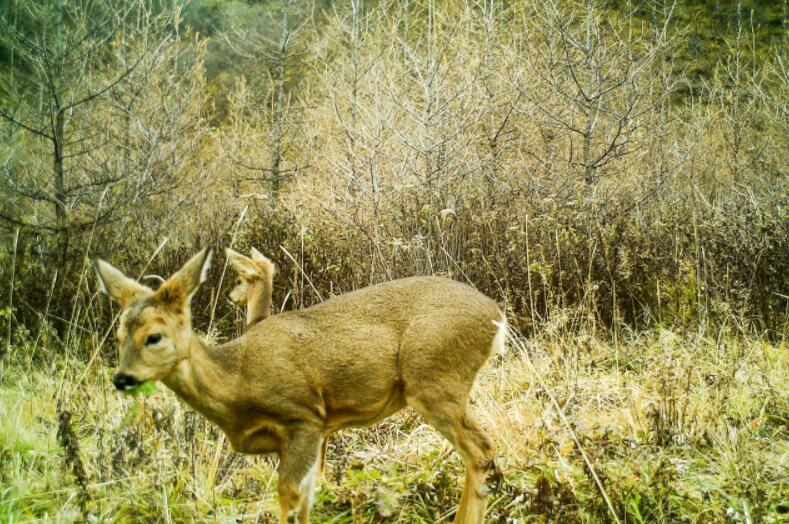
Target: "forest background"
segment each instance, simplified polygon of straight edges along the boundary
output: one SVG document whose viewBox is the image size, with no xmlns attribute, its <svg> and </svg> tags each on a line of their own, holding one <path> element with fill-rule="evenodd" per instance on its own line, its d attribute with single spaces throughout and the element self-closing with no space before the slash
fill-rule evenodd
<svg viewBox="0 0 789 524">
<path fill-rule="evenodd" d="M 505 307 L 515 332 L 510 354 L 483 376 L 477 401 L 490 415 L 504 445 L 505 483 L 491 509 L 498 519 L 678 521 L 771 520 L 789 511 L 785 478 L 788 410 L 785 336 L 789 327 L 789 140 L 788 1 L 343 0 L 285 1 L 9 0 L 0 4 L 0 401 L 6 420 L 0 428 L 0 514 L 12 521 L 48 516 L 57 519 L 125 514 L 132 518 L 213 515 L 261 519 L 269 512 L 265 486 L 273 474 L 271 461 L 233 456 L 215 431 L 161 391 L 145 399 L 108 399 L 109 375 L 116 358 L 111 325 L 118 308 L 99 295 L 89 259 L 98 255 L 153 286 L 203 245 L 257 247 L 278 265 L 273 299 L 278 310 L 302 308 L 349 290 L 404 276 L 435 273 L 471 283 Z M 423 426 L 411 415 L 376 430 L 341 433 L 330 450 L 336 473 L 319 499 L 319 511 L 355 520 L 437 520 L 451 510 L 458 464 L 420 453 L 411 438 Z M 226 299 L 231 276 L 221 260 L 193 302 L 194 324 L 210 338 L 223 341 L 242 333 L 242 316 Z M 404 455 L 430 472 L 415 480 L 370 449 L 405 447 Z M 162 453 L 172 462 L 148 462 Z"/>
</svg>

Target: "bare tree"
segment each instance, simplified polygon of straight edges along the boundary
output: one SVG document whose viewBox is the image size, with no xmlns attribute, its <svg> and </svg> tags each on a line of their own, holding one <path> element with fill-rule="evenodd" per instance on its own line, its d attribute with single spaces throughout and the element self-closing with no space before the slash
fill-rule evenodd
<svg viewBox="0 0 789 524">
<path fill-rule="evenodd" d="M 448 14 L 439 3 L 431 0 L 426 2 L 423 23 L 410 25 L 414 35 L 405 35 L 398 40 L 402 50 L 402 65 L 390 75 L 390 94 L 403 113 L 402 127 L 393 130 L 417 161 L 409 167 L 421 180 L 429 204 L 453 205 L 444 197 L 448 194 L 445 190 L 454 180 L 448 176 L 450 172 L 462 178 L 474 170 L 463 162 L 472 139 L 471 128 L 478 123 L 484 111 L 484 107 L 476 96 L 473 87 L 477 79 L 477 70 L 468 71 L 462 66 L 477 59 L 475 47 L 458 44 L 465 35 L 465 27 L 461 24 L 448 24 L 443 18 Z"/>
<path fill-rule="evenodd" d="M 742 5 L 738 1 L 735 16 L 735 35 L 726 39 L 731 52 L 716 68 L 716 81 L 708 84 L 708 97 L 719 109 L 722 122 L 723 137 L 727 145 L 726 150 L 733 179 L 737 181 L 746 175 L 759 172 L 765 151 L 769 148 L 768 140 L 762 133 L 753 133 L 753 129 L 764 126 L 761 120 L 764 88 L 764 67 L 757 59 L 756 50 L 752 42 L 754 27 L 743 20 Z"/>
<path fill-rule="evenodd" d="M 234 35 L 228 37 L 228 42 L 249 67 L 247 74 L 251 77 L 255 91 L 263 96 L 253 96 L 254 93 L 237 94 L 236 103 L 243 99 L 247 105 L 245 118 L 234 120 L 238 125 L 225 136 L 230 159 L 236 166 L 254 173 L 253 177 L 241 177 L 241 181 L 257 181 L 267 186 L 271 205 L 276 206 L 283 183 L 306 166 L 288 164 L 288 158 L 296 143 L 299 130 L 301 113 L 294 96 L 300 81 L 299 68 L 303 64 L 305 49 L 299 39 L 304 27 L 310 20 L 309 13 L 301 3 L 294 1 L 285 1 L 261 20 L 249 27 L 237 29 Z M 248 84 L 245 80 L 236 87 L 244 87 Z M 250 148 L 250 142 L 254 142 L 254 147 Z"/>
<path fill-rule="evenodd" d="M 481 170 L 490 199 L 495 188 L 510 188 L 502 175 L 502 169 L 506 156 L 512 149 L 509 145 L 516 134 L 515 122 L 520 109 L 522 94 L 512 89 L 513 83 L 517 85 L 518 81 L 512 74 L 517 68 L 505 51 L 506 45 L 502 36 L 507 28 L 504 23 L 508 9 L 501 0 L 475 0 L 472 4 L 474 14 L 474 27 L 482 42 L 482 51 L 479 63 L 479 83 L 481 88 L 477 96 L 483 99 L 486 106 L 484 118 L 480 120 L 480 135 L 476 145 L 480 156 Z"/>
<path fill-rule="evenodd" d="M 383 151 L 391 102 L 382 103 L 385 89 L 382 72 L 382 63 L 393 45 L 390 39 L 381 38 L 375 26 L 385 19 L 385 10 L 380 6 L 366 6 L 362 0 L 350 0 L 335 6 L 332 15 L 328 18 L 319 53 L 315 56 L 318 74 L 315 84 L 326 101 L 325 105 L 312 120 L 319 122 L 315 133 L 323 137 L 324 151 L 319 169 L 339 179 L 338 185 L 347 189 L 335 196 L 357 207 L 371 205 L 373 212 L 377 214 L 381 188 L 379 157 Z"/>
<path fill-rule="evenodd" d="M 0 18 L 0 32 L 6 46 L 15 49 L 14 82 L 3 82 L 2 89 L 15 107 L 0 107 L 0 120 L 28 136 L 13 147 L 0 188 L 12 197 L 13 205 L 4 202 L 0 207 L 0 218 L 7 223 L 51 232 L 57 235 L 61 257 L 65 259 L 71 233 L 108 221 L 121 209 L 147 191 L 138 185 L 135 191 L 121 186 L 136 174 L 133 169 L 114 170 L 95 158 L 111 141 L 111 121 L 99 110 L 112 92 L 126 82 L 143 62 L 158 54 L 171 37 L 171 13 L 167 12 L 154 16 L 142 0 L 118 4 L 107 0 L 90 2 L 26 2 L 17 4 L 13 19 Z"/>
<path fill-rule="evenodd" d="M 107 114 L 115 123 L 110 130 L 109 143 L 99 158 L 101 165 L 95 167 L 120 179 L 128 178 L 131 183 L 116 187 L 118 191 L 128 191 L 127 202 L 139 202 L 149 199 L 155 202 L 156 206 L 134 206 L 118 218 L 125 221 L 148 218 L 149 230 L 162 236 L 185 208 L 205 199 L 202 191 L 217 165 L 214 158 L 205 156 L 206 144 L 210 137 L 211 106 L 202 58 L 205 44 L 187 35 L 176 34 L 157 54 L 146 59 L 130 76 L 129 80 L 108 95 Z"/>
<path fill-rule="evenodd" d="M 591 185 L 604 176 L 617 172 L 616 161 L 643 149 L 647 114 L 656 102 L 650 93 L 669 94 L 652 86 L 661 79 L 653 76 L 655 61 L 660 60 L 663 41 L 651 39 L 642 33 L 630 33 L 607 22 L 601 8 L 592 0 L 587 0 L 583 6 L 568 9 L 555 0 L 536 3 L 528 16 L 533 18 L 531 25 L 542 38 L 544 45 L 537 47 L 527 46 L 524 50 L 525 65 L 539 80 L 523 88 L 523 92 L 537 112 L 548 151 L 579 173 L 586 184 Z M 543 163 L 542 153 L 534 152 L 533 157 Z"/>
<path fill-rule="evenodd" d="M 330 21 L 330 28 L 334 29 L 332 41 L 339 43 L 343 60 L 333 60 L 330 64 L 326 64 L 326 80 L 330 82 L 331 89 L 330 94 L 333 110 L 342 131 L 341 139 L 345 150 L 344 169 L 347 173 L 349 193 L 354 194 L 360 189 L 360 161 L 356 146 L 359 135 L 359 117 L 361 84 L 371 65 L 362 54 L 362 47 L 367 34 L 367 27 L 370 15 L 365 13 L 364 0 L 350 0 L 347 6 L 335 7 L 333 20 Z M 375 181 L 371 178 L 371 184 L 375 186 Z"/>
</svg>

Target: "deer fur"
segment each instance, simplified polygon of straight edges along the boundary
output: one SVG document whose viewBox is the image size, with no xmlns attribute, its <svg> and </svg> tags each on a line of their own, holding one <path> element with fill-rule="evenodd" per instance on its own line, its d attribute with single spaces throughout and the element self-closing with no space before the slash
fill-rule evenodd
<svg viewBox="0 0 789 524">
<path fill-rule="evenodd" d="M 454 522 L 483 523 L 486 506 L 486 477 L 493 464 L 494 446 L 468 411 L 469 394 L 479 370 L 503 340 L 504 318 L 495 302 L 467 285 L 439 277 L 413 277 L 375 285 L 332 298 L 316 306 L 268 317 L 249 328 L 241 337 L 221 345 L 206 344 L 191 328 L 190 299 L 204 279 L 211 255 L 210 249 L 203 249 L 155 291 L 137 283 L 104 261 L 94 263 L 103 289 L 123 306 L 118 329 L 120 363 L 112 381 L 118 389 L 127 389 L 147 380 L 158 380 L 223 430 L 235 450 L 252 454 L 273 452 L 278 454 L 280 522 L 308 523 L 322 438 L 341 428 L 371 424 L 411 405 L 458 450 L 466 465 L 466 480 Z"/>
</svg>

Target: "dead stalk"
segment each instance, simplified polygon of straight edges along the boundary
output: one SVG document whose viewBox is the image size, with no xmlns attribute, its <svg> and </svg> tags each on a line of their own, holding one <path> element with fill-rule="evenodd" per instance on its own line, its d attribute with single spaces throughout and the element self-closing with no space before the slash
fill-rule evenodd
<svg viewBox="0 0 789 524">
<path fill-rule="evenodd" d="M 6 355 L 10 357 L 11 347 L 12 321 L 13 317 L 13 300 L 16 262 L 20 229 L 16 227 L 14 242 L 14 248 L 12 260 L 11 277 L 9 284 L 9 306 L 6 345 Z"/>
<path fill-rule="evenodd" d="M 218 286 L 217 286 L 212 305 L 210 318 L 208 326 L 208 332 L 210 333 L 214 321 L 216 308 L 219 297 L 221 293 L 221 290 L 226 272 L 227 266 L 227 259 L 223 264 L 222 271 Z M 234 247 L 237 234 L 248 210 L 248 204 L 242 211 L 233 231 L 229 245 L 230 248 Z"/>
</svg>

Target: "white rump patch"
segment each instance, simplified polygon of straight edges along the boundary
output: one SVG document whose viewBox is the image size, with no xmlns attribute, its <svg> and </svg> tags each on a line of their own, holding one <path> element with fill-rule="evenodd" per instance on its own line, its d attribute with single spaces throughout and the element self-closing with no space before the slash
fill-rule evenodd
<svg viewBox="0 0 789 524">
<path fill-rule="evenodd" d="M 505 344 L 507 333 L 507 323 L 506 318 L 502 312 L 501 321 L 492 320 L 493 324 L 498 328 L 491 345 L 492 349 L 492 354 L 504 355 L 506 352 L 506 348 Z"/>
</svg>

